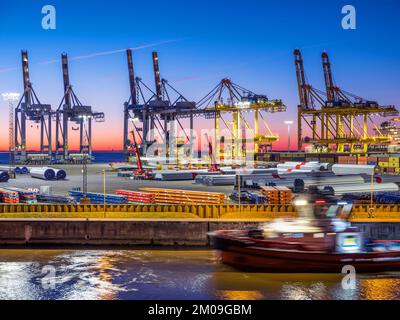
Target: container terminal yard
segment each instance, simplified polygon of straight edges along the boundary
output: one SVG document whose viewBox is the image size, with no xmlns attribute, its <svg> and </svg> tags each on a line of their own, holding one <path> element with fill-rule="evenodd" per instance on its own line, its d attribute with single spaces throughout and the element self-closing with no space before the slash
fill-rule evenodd
<svg viewBox="0 0 400 320">
<path fill-rule="evenodd" d="M 400 119 L 398 43 L 400 2 L 388 0 L 383 3 L 327 1 L 216 1 L 120 1 L 107 2 L 54 0 L 47 4 L 36 1 L 4 1 L 2 8 L 3 37 L 0 60 L 0 299 L 65 300 L 90 299 L 139 300 L 135 313 L 142 312 L 142 318 L 188 318 L 198 304 L 198 317 L 224 315 L 254 318 L 262 306 L 250 300 L 337 300 L 400 299 Z M 184 306 L 175 300 L 196 300 Z M 279 308 L 280 315 L 292 308 Z"/>
<path fill-rule="evenodd" d="M 1 167 L 1 198 L 4 203 L 98 204 L 157 203 L 162 204 L 203 205 L 249 204 L 292 205 L 293 201 L 304 193 L 335 197 L 340 203 L 361 204 L 400 204 L 400 154 L 396 153 L 397 131 L 387 129 L 389 123 L 396 123 L 398 111 L 394 105 L 385 106 L 345 91 L 333 81 L 332 65 L 327 52 L 321 53 L 321 62 L 326 90 L 315 89 L 306 79 L 305 64 L 300 50 L 294 50 L 294 68 L 298 86 L 299 101 L 298 110 L 298 151 L 291 151 L 289 137 L 287 153 L 274 151 L 271 145 L 281 137 L 272 132 L 267 119 L 271 113 L 285 113 L 287 109 L 283 99 L 270 99 L 267 95 L 255 93 L 224 78 L 198 102 L 190 101 L 160 75 L 158 52 L 152 52 L 154 89 L 135 74 L 132 49 L 126 49 L 126 56 L 130 96 L 120 109 L 124 120 L 122 145 L 125 163 L 92 164 L 92 121 L 105 122 L 105 114 L 83 104 L 76 94 L 70 81 L 68 55 L 63 53 L 60 60 L 64 93 L 57 108 L 42 103 L 31 82 L 27 50 L 21 52 L 24 92 L 14 108 L 13 103 L 16 97 L 11 95 L 5 97 L 10 103 L 9 141 L 10 149 L 10 165 Z M 40 127 L 40 152 L 31 152 L 26 138 L 26 128 L 32 122 Z M 212 125 L 212 132 L 197 136 L 194 120 L 199 117 L 207 119 Z M 69 146 L 69 132 L 71 122 L 79 132 L 80 142 L 78 151 L 72 152 Z M 290 130 L 291 121 L 285 122 Z M 196 151 L 194 145 L 202 146 Z"/>
<path fill-rule="evenodd" d="M 152 51 L 154 86 L 147 84 L 135 74 L 133 50 L 126 49 L 127 76 L 130 90 L 126 102 L 121 103 L 123 162 L 95 163 L 92 145 L 92 121 L 107 123 L 105 114 L 80 101 L 70 80 L 68 54 L 62 53 L 60 61 L 64 95 L 56 108 L 42 102 L 31 81 L 28 53 L 25 49 L 21 53 L 24 92 L 18 101 L 16 93 L 3 96 L 9 103 L 9 164 L 0 167 L 0 210 L 4 225 L 14 229 L 1 239 L 3 243 L 55 242 L 107 244 L 112 243 L 172 243 L 165 233 L 151 232 L 142 239 L 133 239 L 131 234 L 119 234 L 129 223 L 123 220 L 114 235 L 103 228 L 92 235 L 86 231 L 88 220 L 80 224 L 78 232 L 67 223 L 81 219 L 102 219 L 115 223 L 121 219 L 139 219 L 135 228 L 153 230 L 159 224 L 174 224 L 173 243 L 206 245 L 208 241 L 206 230 L 219 227 L 225 222 L 242 227 L 277 218 L 303 216 L 302 204 L 327 207 L 325 215 L 362 223 L 369 233 L 385 237 L 397 237 L 398 231 L 386 235 L 381 223 L 400 222 L 400 157 L 396 127 L 398 111 L 394 105 L 382 105 L 344 90 L 333 81 L 333 67 L 327 52 L 321 52 L 321 63 L 325 90 L 316 89 L 307 80 L 302 52 L 298 49 L 293 51 L 294 75 L 297 81 L 299 101 L 297 109 L 297 151 L 291 149 L 290 128 L 294 121 L 284 121 L 288 128 L 288 147 L 286 151 L 275 151 L 272 144 L 283 138 L 273 133 L 270 124 L 271 114 L 288 112 L 283 99 L 271 99 L 265 94 L 256 93 L 224 78 L 196 103 L 188 99 L 166 79 L 161 77 L 158 52 Z M 40 150 L 33 152 L 27 141 L 27 127 L 33 124 L 40 129 Z M 8 219 L 34 219 L 29 226 L 39 223 L 34 232 L 11 225 Z M 79 150 L 70 150 L 70 128 L 79 132 Z M 175 219 L 184 219 L 198 225 L 201 230 L 181 233 L 186 224 Z M 199 132 L 195 119 L 205 119 L 212 129 Z M 53 219 L 67 219 L 61 232 Z M 66 236 L 52 238 L 60 232 Z M 41 237 L 40 228 L 47 230 Z M 162 219 L 151 222 L 147 219 Z"/>
</svg>

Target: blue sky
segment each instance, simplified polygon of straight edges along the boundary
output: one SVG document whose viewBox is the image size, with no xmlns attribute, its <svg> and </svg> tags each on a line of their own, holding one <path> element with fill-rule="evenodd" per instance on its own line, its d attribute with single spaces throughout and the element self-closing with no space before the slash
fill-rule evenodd
<svg viewBox="0 0 400 320">
<path fill-rule="evenodd" d="M 67 52 L 70 58 L 94 53 L 142 46 L 146 48 L 134 51 L 135 72 L 153 87 L 151 51 L 156 49 L 159 54 L 161 74 L 190 99 L 197 101 L 209 91 L 223 76 L 253 91 L 284 100 L 289 110 L 287 114 L 271 116 L 272 131 L 282 132 L 282 120 L 295 119 L 298 100 L 292 51 L 296 48 L 302 49 L 308 79 L 314 86 L 323 89 L 323 79 L 320 56 L 323 49 L 329 52 L 336 82 L 346 90 L 370 99 L 376 99 L 382 104 L 400 104 L 399 85 L 400 64 L 398 55 L 400 51 L 400 2 L 396 0 L 330 1 L 299 0 L 195 1 L 93 1 L 65 1 L 49 0 L 43 1 L 3 0 L 0 4 L 0 91 L 22 91 L 22 80 L 20 62 L 20 49 L 29 50 L 31 80 L 40 99 L 57 107 L 63 92 L 59 58 L 62 52 Z M 94 145 L 114 145 L 117 150 L 122 142 L 122 104 L 127 98 L 129 90 L 128 85 L 125 52 L 70 61 L 71 82 L 82 102 L 106 113 L 107 123 L 95 125 Z M 346 4 L 354 5 L 357 11 L 357 30 L 343 30 L 341 26 L 341 7 Z M 57 30 L 45 30 L 41 28 L 41 7 L 47 4 L 54 5 L 57 11 Z M 0 140 L 7 141 L 7 129 L 0 131 Z M 0 121 L 0 128 L 6 128 L 8 120 L 4 117 Z M 53 59 L 57 62 L 42 64 Z M 1 102 L 4 111 L 7 104 Z"/>
</svg>

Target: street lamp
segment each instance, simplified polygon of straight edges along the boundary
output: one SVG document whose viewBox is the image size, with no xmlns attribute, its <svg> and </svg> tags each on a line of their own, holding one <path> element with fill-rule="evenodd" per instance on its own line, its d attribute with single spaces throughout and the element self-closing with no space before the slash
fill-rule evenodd
<svg viewBox="0 0 400 320">
<path fill-rule="evenodd" d="M 103 201 L 104 217 L 105 219 L 106 215 L 106 170 L 104 169 L 102 170 L 103 180 L 103 193 L 104 197 Z"/>
<path fill-rule="evenodd" d="M 21 94 L 13 92 L 9 92 L 7 93 L 2 93 L 3 100 L 8 102 L 9 104 L 9 150 L 10 154 L 9 155 L 10 165 L 12 166 L 14 163 L 14 148 L 15 150 L 14 141 L 14 102 L 19 100 Z"/>
<path fill-rule="evenodd" d="M 291 150 L 290 141 L 290 127 L 293 123 L 293 121 L 288 120 L 283 122 L 288 126 L 288 152 L 292 151 Z"/>
</svg>

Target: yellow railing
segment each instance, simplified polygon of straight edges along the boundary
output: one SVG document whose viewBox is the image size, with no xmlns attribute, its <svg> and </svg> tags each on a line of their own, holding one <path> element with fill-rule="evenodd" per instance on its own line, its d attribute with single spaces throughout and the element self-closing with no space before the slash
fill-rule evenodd
<svg viewBox="0 0 400 320">
<path fill-rule="evenodd" d="M 286 217 L 292 217 L 296 216 L 295 208 L 291 205 L 191 205 L 105 205 L 57 205 L 45 204 L 25 205 L 20 204 L 16 205 L 0 205 L 0 218 L 51 218 L 55 217 L 64 218 L 156 218 L 166 218 L 206 218 L 210 219 L 227 218 L 243 218 L 256 219 Z"/>
<path fill-rule="evenodd" d="M 354 205 L 352 209 L 351 213 L 348 218 L 349 221 L 356 222 L 400 222 L 400 205 L 384 204 L 379 205 Z"/>
<path fill-rule="evenodd" d="M 20 204 L 14 205 L 0 204 L 0 218 L 41 218 L 45 219 L 50 218 L 87 219 L 101 218 L 118 219 L 129 219 L 136 218 L 140 219 L 151 218 L 161 218 L 166 219 L 181 218 L 204 219 L 268 219 L 290 217 L 296 217 L 297 213 L 295 207 L 291 205 L 177 205 L 161 205 L 157 204 L 139 205 L 77 205 L 60 205 L 44 204 L 26 205 Z M 354 205 L 350 214 L 348 220 L 354 222 L 400 222 L 400 205 L 375 205 L 371 207 L 370 205 Z"/>
</svg>

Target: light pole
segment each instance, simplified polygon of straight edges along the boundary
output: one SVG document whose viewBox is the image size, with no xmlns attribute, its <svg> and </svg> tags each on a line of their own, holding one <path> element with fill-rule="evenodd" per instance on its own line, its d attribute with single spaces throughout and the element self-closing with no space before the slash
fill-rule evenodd
<svg viewBox="0 0 400 320">
<path fill-rule="evenodd" d="M 20 94 L 18 93 L 13 92 L 10 92 L 6 93 L 2 93 L 2 95 L 3 99 L 9 103 L 9 153 L 10 151 L 9 158 L 10 166 L 14 166 L 14 151 L 15 147 L 14 142 L 14 102 L 19 100 Z"/>
<path fill-rule="evenodd" d="M 290 141 L 290 127 L 293 123 L 293 121 L 288 120 L 283 122 L 288 126 L 288 152 L 292 151 L 291 150 Z"/>
<path fill-rule="evenodd" d="M 102 170 L 103 178 L 103 191 L 104 197 L 103 201 L 104 200 L 103 204 L 104 212 L 104 219 L 106 216 L 106 170 L 104 169 Z"/>
</svg>

